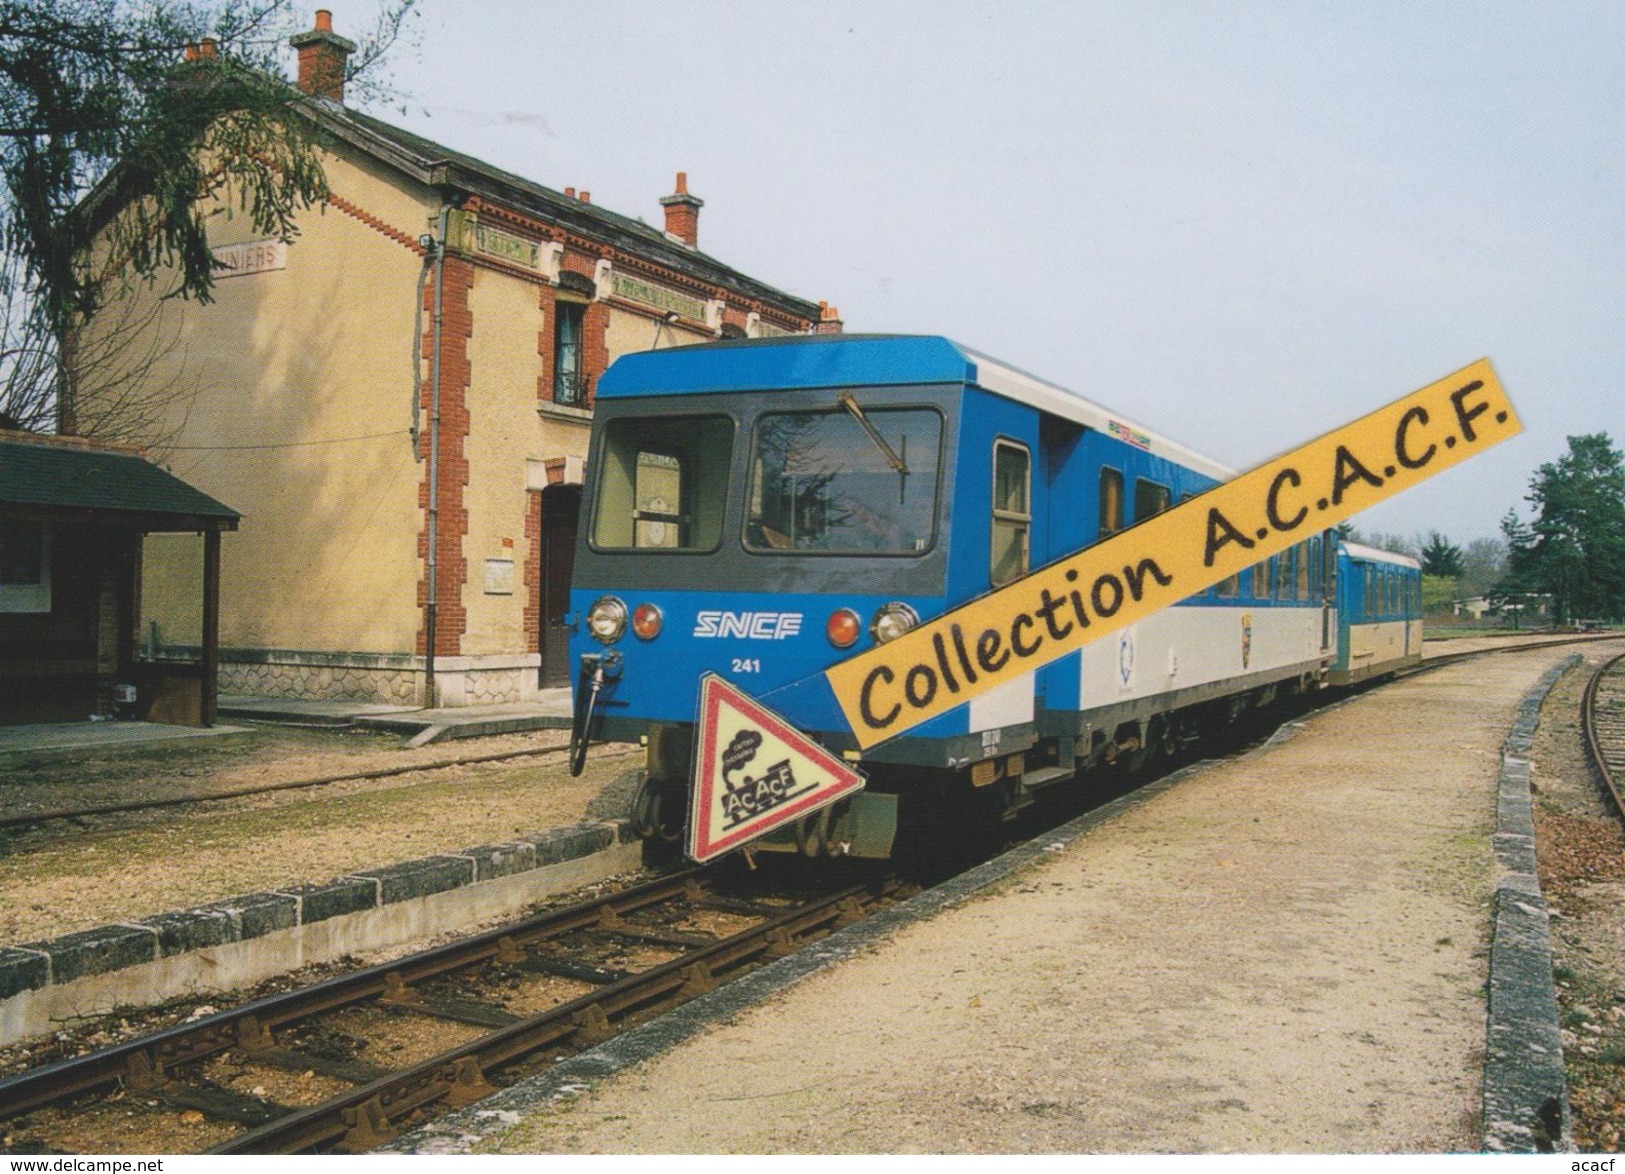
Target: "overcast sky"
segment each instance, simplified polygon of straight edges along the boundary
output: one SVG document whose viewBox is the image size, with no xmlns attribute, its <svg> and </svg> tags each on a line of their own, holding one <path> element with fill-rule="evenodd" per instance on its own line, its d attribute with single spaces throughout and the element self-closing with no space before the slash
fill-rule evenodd
<svg viewBox="0 0 1625 1174">
<path fill-rule="evenodd" d="M 1250 467 L 1487 354 L 1526 423 L 1526 434 L 1354 519 L 1363 530 L 1442 531 L 1458 542 L 1493 534 L 1538 465 L 1563 453 L 1566 435 L 1603 430 L 1625 443 L 1625 5 L 1568 3 L 1150 4 L 1053 3 L 463 2 L 424 0 L 418 48 L 397 53 L 392 73 L 406 108 L 372 112 L 548 186 L 591 190 L 594 202 L 658 225 L 677 170 L 704 201 L 699 246 L 723 262 L 792 293 L 838 306 L 850 332 L 937 332 L 1050 379 L 1239 468 Z M 371 21 L 372 0 L 332 0 L 336 31 L 354 33 Z"/>
</svg>

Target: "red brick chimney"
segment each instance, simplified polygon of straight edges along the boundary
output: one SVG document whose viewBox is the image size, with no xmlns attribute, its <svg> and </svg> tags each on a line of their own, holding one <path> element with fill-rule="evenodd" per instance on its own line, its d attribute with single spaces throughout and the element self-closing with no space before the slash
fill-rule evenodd
<svg viewBox="0 0 1625 1174">
<path fill-rule="evenodd" d="M 356 47 L 355 43 L 336 35 L 332 28 L 332 18 L 330 10 L 318 9 L 315 14 L 315 28 L 291 38 L 289 43 L 298 50 L 298 88 L 306 94 L 343 104 L 345 69 L 348 56 Z"/>
<path fill-rule="evenodd" d="M 665 230 L 667 234 L 675 237 L 691 249 L 697 247 L 697 231 L 699 211 L 704 201 L 688 193 L 686 172 L 676 172 L 676 191 L 672 194 L 661 198 L 659 202 L 665 210 Z"/>
<path fill-rule="evenodd" d="M 823 334 L 842 334 L 845 326 L 837 308 L 821 300 L 819 304 L 819 320 L 814 327 L 814 333 Z"/>
</svg>

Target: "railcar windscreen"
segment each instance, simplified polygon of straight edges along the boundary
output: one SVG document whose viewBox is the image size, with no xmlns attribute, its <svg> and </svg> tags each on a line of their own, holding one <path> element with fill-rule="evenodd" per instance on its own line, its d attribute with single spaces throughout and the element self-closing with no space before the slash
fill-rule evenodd
<svg viewBox="0 0 1625 1174">
<path fill-rule="evenodd" d="M 933 543 L 942 427 L 942 416 L 930 409 L 865 409 L 862 419 L 839 410 L 766 414 L 758 422 L 752 459 L 745 542 L 750 550 L 799 553 L 917 554 L 928 550 Z M 865 421 L 884 442 L 882 446 L 865 426 Z"/>
<path fill-rule="evenodd" d="M 611 420 L 604 431 L 592 539 L 594 547 L 603 550 L 666 550 L 680 552 L 708 552 L 717 549 L 722 533 L 735 424 L 728 416 L 642 417 Z"/>
</svg>

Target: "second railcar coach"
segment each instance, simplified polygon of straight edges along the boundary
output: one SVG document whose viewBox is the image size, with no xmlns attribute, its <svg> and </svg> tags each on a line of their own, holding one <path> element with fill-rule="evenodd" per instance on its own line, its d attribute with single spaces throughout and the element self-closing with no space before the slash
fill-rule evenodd
<svg viewBox="0 0 1625 1174">
<path fill-rule="evenodd" d="M 1338 549 L 1336 601 L 1339 628 L 1337 654 L 1328 674 L 1329 684 L 1343 686 L 1383 676 L 1422 662 L 1421 563 L 1409 556 L 1346 541 Z"/>
</svg>

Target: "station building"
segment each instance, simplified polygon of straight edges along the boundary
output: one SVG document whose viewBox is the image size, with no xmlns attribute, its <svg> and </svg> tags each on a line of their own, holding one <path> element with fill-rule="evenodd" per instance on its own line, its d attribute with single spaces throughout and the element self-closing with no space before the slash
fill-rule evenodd
<svg viewBox="0 0 1625 1174">
<path fill-rule="evenodd" d="M 137 349 L 162 397 L 164 440 L 156 449 L 178 477 L 242 511 L 241 531 L 226 535 L 220 591 L 219 687 L 227 693 L 448 705 L 518 702 L 568 680 L 563 625 L 596 380 L 615 357 L 628 352 L 711 340 L 840 330 L 835 312 L 731 269 L 697 247 L 701 203 L 678 172 L 659 228 L 592 204 L 590 192 L 544 187 L 344 106 L 344 61 L 353 48 L 319 11 L 314 29 L 293 39 L 309 111 L 325 133 L 326 204 L 300 214 L 292 242 L 256 238 L 241 211 L 216 207 L 208 231 L 220 268 L 210 305 L 170 299 L 153 312 L 150 343 Z M 142 641 L 152 657 L 195 658 L 200 621 L 195 588 L 200 539 L 153 536 L 143 558 Z"/>
</svg>

